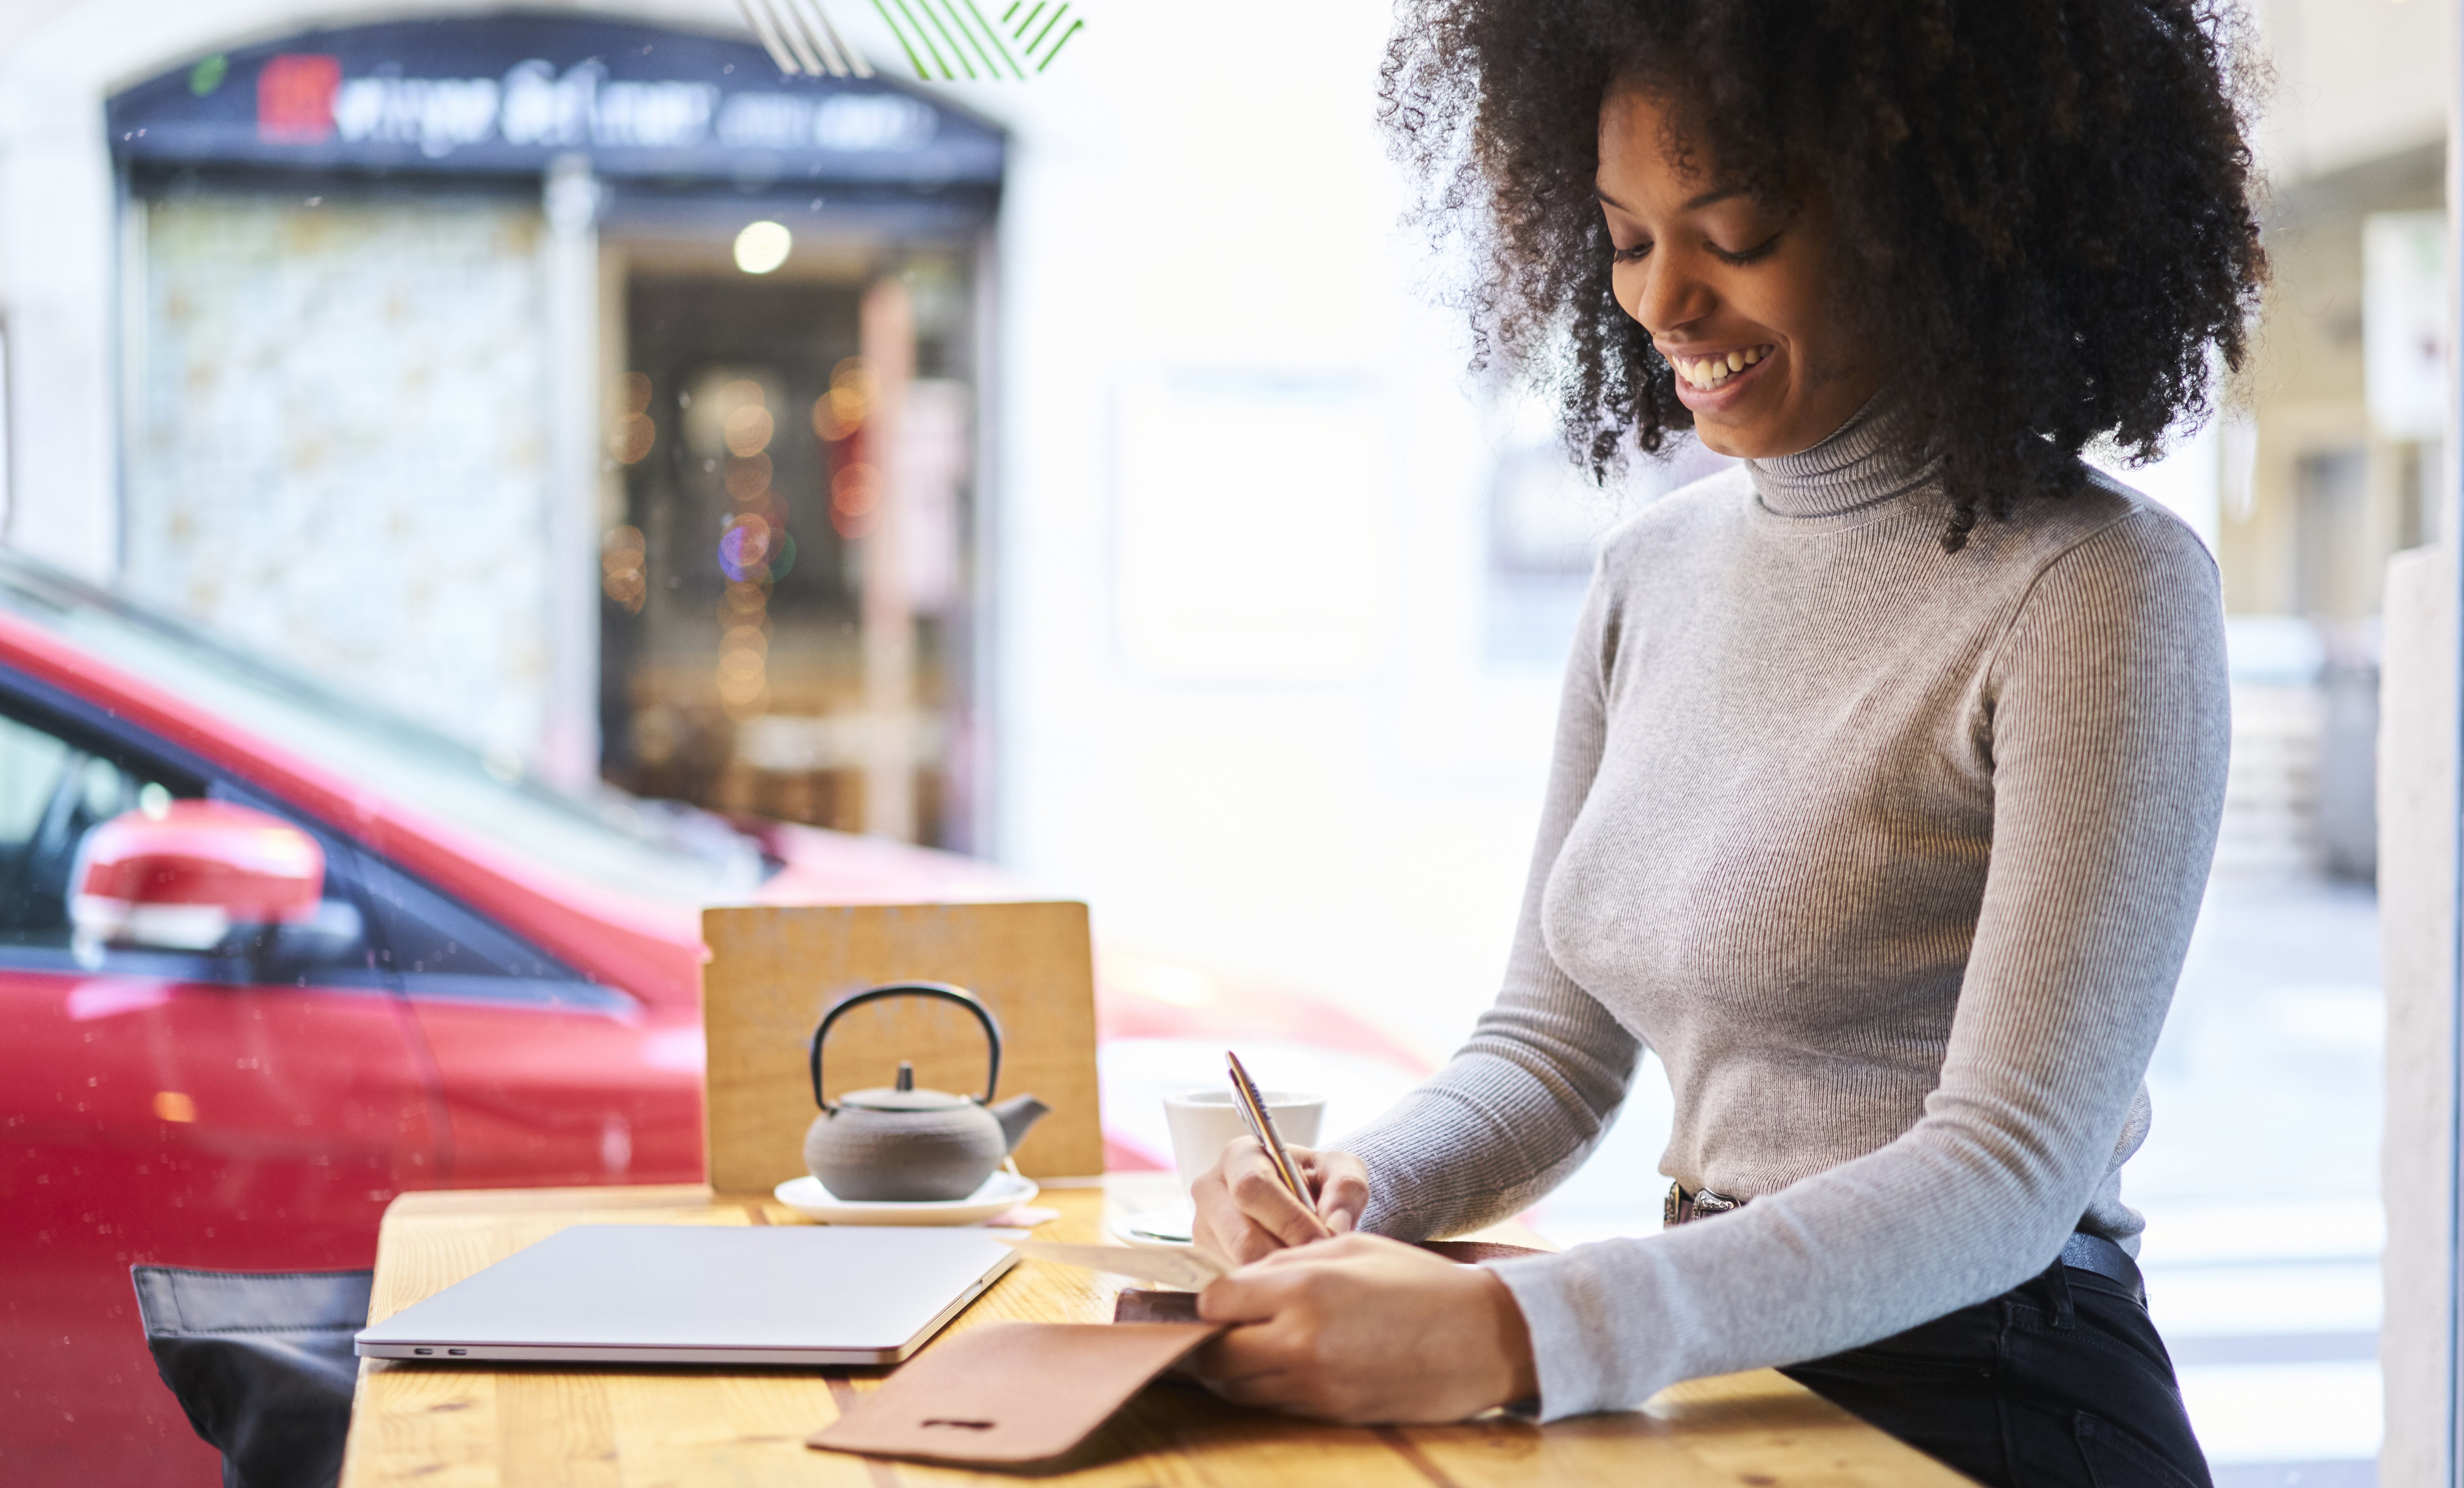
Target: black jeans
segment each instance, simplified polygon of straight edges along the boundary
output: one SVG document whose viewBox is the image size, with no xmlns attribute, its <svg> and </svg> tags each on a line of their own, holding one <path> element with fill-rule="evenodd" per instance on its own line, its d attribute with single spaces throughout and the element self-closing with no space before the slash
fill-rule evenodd
<svg viewBox="0 0 2464 1488">
<path fill-rule="evenodd" d="M 2096 1274 L 2057 1263 L 2042 1275 L 2004 1294 L 1863 1347 L 1785 1368 L 1782 1372 L 1881 1429 L 1980 1481 L 2000 1488 L 2212 1488 L 2207 1464 L 2186 1416 L 2171 1364 L 2145 1310 L 2122 1285 Z"/>
</svg>

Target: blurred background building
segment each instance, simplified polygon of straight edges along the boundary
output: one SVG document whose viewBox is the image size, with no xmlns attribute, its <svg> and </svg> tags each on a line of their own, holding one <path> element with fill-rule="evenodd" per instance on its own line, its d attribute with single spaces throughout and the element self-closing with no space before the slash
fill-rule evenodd
<svg viewBox="0 0 2464 1488">
<path fill-rule="evenodd" d="M 1494 990 L 1527 862 L 1564 649 L 1599 531 L 1715 461 L 1693 450 L 1600 492 L 1567 472 L 1541 407 L 1474 374 L 1443 292 L 1459 271 L 1418 247 L 1374 117 L 1387 7 L 1085 5 L 1083 33 L 1029 79 L 919 82 L 869 5 L 831 11 L 883 79 L 784 78 L 726 0 L 491 7 L 342 0 L 7 0 L 0 4 L 0 321 L 6 540 L 462 733 L 500 768 L 587 793 L 592 783 L 982 853 L 1091 901 L 1113 940 L 1325 986 L 1436 1060 Z M 2216 891 L 2158 1071 L 2160 1124 L 2136 1191 L 2158 1217 L 2150 1262 L 2183 1270 L 2177 1336 L 2218 1461 L 2246 1481 L 2364 1481 L 2375 1441 L 2376 984 L 2371 770 L 2380 577 L 2388 555 L 2432 536 L 2446 380 L 2445 139 L 2454 0 L 2255 0 L 2256 39 L 2276 77 L 2259 137 L 2276 274 L 2253 365 L 2160 467 L 2125 473 L 2196 525 L 2224 567 L 2235 682 L 2235 757 Z M 1607 1152 L 1551 1208 L 1566 1236 L 1650 1225 L 1665 1095 L 1649 1080 Z M 2349 1429 L 2294 1441 L 2269 1392 L 2328 1390 Z M 2313 1298 L 2309 1323 L 2233 1333 L 2251 1288 Z M 2300 1204 L 2326 1193 L 2361 1221 L 2303 1229 Z"/>
<path fill-rule="evenodd" d="M 982 293 L 1006 156 L 1002 132 L 963 108 L 877 81 L 786 78 L 723 6 L 650 20 L 568 11 L 341 21 L 241 5 L 176 20 L 140 6 L 56 11 L 20 34 L 8 65 L 48 77 L 8 143 L 17 203 L 9 325 L 16 381 L 9 538 L 444 726 L 484 747 L 498 767 L 578 788 L 598 777 L 714 806 L 964 847 L 980 840 L 974 396 L 987 344 Z M 71 225 L 58 205 L 65 181 L 95 209 Z"/>
</svg>

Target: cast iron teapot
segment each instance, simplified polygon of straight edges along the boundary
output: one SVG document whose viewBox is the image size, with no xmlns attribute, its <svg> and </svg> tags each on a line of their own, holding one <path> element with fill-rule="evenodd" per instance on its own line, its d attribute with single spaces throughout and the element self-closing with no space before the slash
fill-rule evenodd
<svg viewBox="0 0 2464 1488">
<path fill-rule="evenodd" d="M 1049 1107 L 1030 1094 L 993 1105 L 1000 1069 L 1002 1038 L 991 1011 L 962 988 L 941 983 L 905 982 L 878 986 L 850 996 L 834 1005 L 821 1021 L 809 1048 L 814 1097 L 822 1113 L 808 1128 L 803 1154 L 810 1173 L 835 1197 L 844 1201 L 946 1201 L 965 1198 L 977 1191 Z M 980 1098 L 914 1087 L 911 1062 L 900 1062 L 895 1087 L 856 1090 L 833 1105 L 824 1095 L 823 1048 L 831 1026 L 843 1014 L 865 1003 L 894 996 L 929 996 L 954 1001 L 976 1015 L 987 1038 L 990 1056 L 985 1092 Z"/>
</svg>

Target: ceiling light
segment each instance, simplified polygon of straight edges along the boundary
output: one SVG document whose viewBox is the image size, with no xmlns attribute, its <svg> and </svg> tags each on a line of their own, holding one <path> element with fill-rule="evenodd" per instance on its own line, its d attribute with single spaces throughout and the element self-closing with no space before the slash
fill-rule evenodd
<svg viewBox="0 0 2464 1488">
<path fill-rule="evenodd" d="M 749 224 L 737 236 L 734 247 L 735 261 L 742 272 L 754 274 L 769 274 L 781 266 L 788 256 L 792 244 L 792 238 L 788 229 L 778 222 L 763 220 Z"/>
</svg>

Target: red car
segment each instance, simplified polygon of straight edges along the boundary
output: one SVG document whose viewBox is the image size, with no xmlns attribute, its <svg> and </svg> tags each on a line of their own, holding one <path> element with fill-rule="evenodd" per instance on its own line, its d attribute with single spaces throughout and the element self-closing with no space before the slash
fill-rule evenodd
<svg viewBox="0 0 2464 1488">
<path fill-rule="evenodd" d="M 0 555 L 0 1480 L 99 1484 L 212 1483 L 219 1468 L 155 1374 L 138 1325 L 127 1268 L 138 1261 L 240 1270 L 366 1267 L 383 1208 L 403 1189 L 700 1181 L 699 908 L 711 903 L 838 903 L 1018 897 L 1021 886 L 980 864 L 942 853 L 771 822 L 737 822 L 610 792 L 584 801 L 494 774 L 476 752 L 207 641 L 183 626 L 23 559 Z M 1313 1052 L 1388 1088 L 1417 1072 L 1411 1053 L 1338 1009 L 1271 986 L 1231 987 L 1183 966 L 1111 952 L 1100 998 L 1109 1112 L 1152 1106 L 1123 1069 L 1227 1039 Z M 178 850 L 268 898 L 261 913 L 226 913 L 212 886 L 149 907 L 129 884 L 176 833 Z M 1158 1143 L 1128 1116 L 1106 1128 L 1114 1167 L 1160 1167 Z"/>
</svg>

